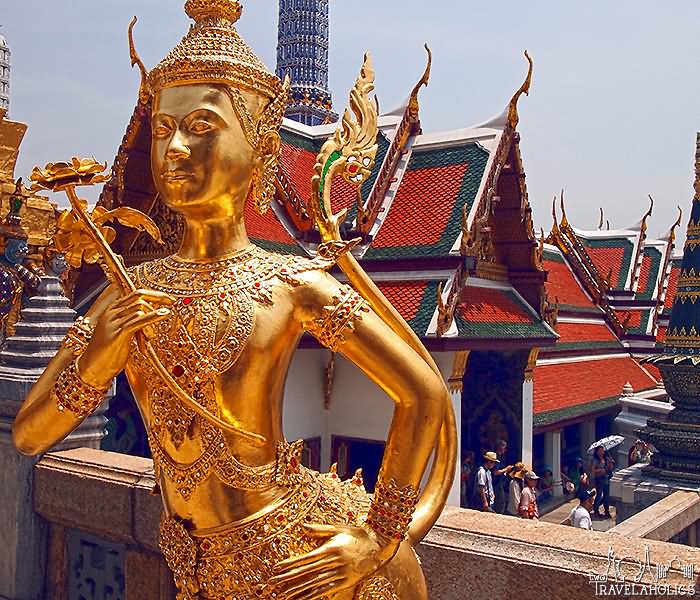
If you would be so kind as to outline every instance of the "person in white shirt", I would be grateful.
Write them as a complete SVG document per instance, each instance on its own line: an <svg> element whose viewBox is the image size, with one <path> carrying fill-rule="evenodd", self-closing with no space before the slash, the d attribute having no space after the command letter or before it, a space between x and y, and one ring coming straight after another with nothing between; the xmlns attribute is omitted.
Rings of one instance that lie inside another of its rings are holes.
<svg viewBox="0 0 700 600"><path fill-rule="evenodd" d="M477 501L478 501L477 508L485 512L494 512L493 507L495 496L493 487L491 470L500 462L495 452L490 451L483 454L483 463L477 471L476 481Z"/></svg>
<svg viewBox="0 0 700 600"><path fill-rule="evenodd" d="M514 466L510 474L508 501L506 510L506 514L513 516L519 516L519 512L518 508L520 503L521 496L524 485L524 476L527 470L525 466L522 462L518 462Z"/></svg>
<svg viewBox="0 0 700 600"><path fill-rule="evenodd" d="M568 519L568 524L574 527L591 530L592 528L591 510L593 506L596 494L595 488L591 490L583 490L579 496L579 505L574 508L570 513Z"/></svg>

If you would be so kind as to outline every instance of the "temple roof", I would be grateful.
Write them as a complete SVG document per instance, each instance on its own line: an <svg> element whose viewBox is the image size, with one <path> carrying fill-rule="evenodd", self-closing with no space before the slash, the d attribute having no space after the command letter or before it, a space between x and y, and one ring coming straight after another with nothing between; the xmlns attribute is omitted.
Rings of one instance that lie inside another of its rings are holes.
<svg viewBox="0 0 700 600"><path fill-rule="evenodd" d="M573 419L589 418L592 414L606 412L616 408L623 386L628 382L636 393L657 387L657 380L643 367L629 355L622 356L606 356L595 359L574 359L567 362L539 362L534 372L534 426L539 428Z"/></svg>

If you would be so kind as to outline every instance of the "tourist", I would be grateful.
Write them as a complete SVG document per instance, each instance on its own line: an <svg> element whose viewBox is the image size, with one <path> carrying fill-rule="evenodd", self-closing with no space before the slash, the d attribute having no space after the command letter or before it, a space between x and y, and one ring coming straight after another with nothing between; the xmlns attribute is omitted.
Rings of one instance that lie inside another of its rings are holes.
<svg viewBox="0 0 700 600"><path fill-rule="evenodd" d="M546 500L552 497L553 481L553 473L548 467L544 469L543 476L539 480L538 487L540 491L540 500Z"/></svg>
<svg viewBox="0 0 700 600"><path fill-rule="evenodd" d="M473 494L473 475L475 467L475 452L470 450L465 454L461 469L461 493L462 505L466 506Z"/></svg>
<svg viewBox="0 0 700 600"><path fill-rule="evenodd" d="M492 469L500 462L495 452L490 451L483 454L483 464L478 468L476 479L476 497L477 503L475 507L484 512L495 512L493 507L495 499L492 476Z"/></svg>
<svg viewBox="0 0 700 600"><path fill-rule="evenodd" d="M495 494L494 511L501 514L505 514L508 498L508 487L509 483L506 476L513 468L512 464L499 469L494 468L492 472L494 493ZM502 439L497 442L495 450L497 458L501 464L505 464L507 451L507 442Z"/></svg>
<svg viewBox="0 0 700 600"><path fill-rule="evenodd" d="M575 492L576 496L580 495L582 491L589 489L590 483L588 475L585 468L583 458L577 457L575 465L569 469L569 478L575 487Z"/></svg>
<svg viewBox="0 0 700 600"><path fill-rule="evenodd" d="M510 479L508 501L506 511L507 514L513 516L519 516L519 506L522 492L524 485L524 476L527 470L523 462L518 462L513 467L513 468L509 474Z"/></svg>
<svg viewBox="0 0 700 600"><path fill-rule="evenodd" d="M651 454L649 445L640 439L637 439L634 445L630 449L628 456L628 467L638 463L649 463L651 459Z"/></svg>
<svg viewBox="0 0 700 600"><path fill-rule="evenodd" d="M529 519L539 519L536 488L538 484L539 478L536 473L532 471L527 471L524 476L525 480L525 485L522 491L519 506L519 514L522 518Z"/></svg>
<svg viewBox="0 0 700 600"><path fill-rule="evenodd" d="M574 527L590 530L592 529L591 509L592 509L596 495L596 490L583 490L579 495L579 504L574 508L571 511L568 518L568 524Z"/></svg>
<svg viewBox="0 0 700 600"><path fill-rule="evenodd" d="M596 495L593 510L594 517L601 518L611 518L609 507L609 481L614 469L614 461L602 445L595 448L591 469ZM603 504L605 512L602 516L599 511L601 504Z"/></svg>

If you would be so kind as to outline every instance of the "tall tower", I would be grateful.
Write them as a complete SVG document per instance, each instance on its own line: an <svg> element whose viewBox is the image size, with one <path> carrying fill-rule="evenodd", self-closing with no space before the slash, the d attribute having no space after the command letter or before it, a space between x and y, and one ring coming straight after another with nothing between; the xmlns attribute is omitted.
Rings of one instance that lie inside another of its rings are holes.
<svg viewBox="0 0 700 600"><path fill-rule="evenodd" d="M10 77L10 48L5 38L0 33L0 109L9 109Z"/></svg>
<svg viewBox="0 0 700 600"><path fill-rule="evenodd" d="M316 125L337 120L337 116L332 110L331 94L328 88L329 12L329 0L279 0L279 21L277 59L277 74L281 78L288 74L291 80L291 88L292 100L286 112L285 116L308 125Z"/></svg>

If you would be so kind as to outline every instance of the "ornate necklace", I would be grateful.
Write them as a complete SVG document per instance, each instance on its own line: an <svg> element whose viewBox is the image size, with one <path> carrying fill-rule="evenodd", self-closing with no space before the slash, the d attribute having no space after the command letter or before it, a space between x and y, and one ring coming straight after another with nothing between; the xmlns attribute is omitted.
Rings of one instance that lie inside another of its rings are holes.
<svg viewBox="0 0 700 600"><path fill-rule="evenodd" d="M197 402L219 416L221 412L215 397L215 383L218 376L233 366L242 352L253 330L255 319L255 302L271 306L273 286L282 283L298 285L297 275L305 271L329 268L334 262L333 258L317 257L313 259L267 253L255 246L248 251L232 257L210 262L190 262L172 257L140 265L132 270L137 286L165 292L176 298L171 317L155 325L154 347L162 362L169 367L174 378ZM241 464L228 449L225 437L219 429L197 416L178 402L134 346L136 366L148 383L151 408L149 440L157 472L162 472L173 482L181 495L187 499L197 486L213 472L226 484L242 489L254 489L271 484L271 466L251 467ZM201 451L199 458L187 464L174 461L163 446L164 436L168 436L175 447L180 448L195 421L200 425L197 438Z"/></svg>

